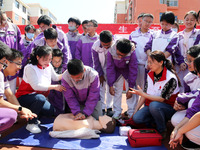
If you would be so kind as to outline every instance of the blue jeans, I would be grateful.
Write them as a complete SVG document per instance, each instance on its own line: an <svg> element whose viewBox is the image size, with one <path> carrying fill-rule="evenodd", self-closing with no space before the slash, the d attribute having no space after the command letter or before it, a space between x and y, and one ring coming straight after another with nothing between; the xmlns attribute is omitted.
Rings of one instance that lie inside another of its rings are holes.
<svg viewBox="0 0 200 150"><path fill-rule="evenodd" d="M38 117L45 116L53 116L55 112L55 111L54 107L50 104L45 96L41 94L26 94L28 95L24 95L18 98L18 100L21 106L25 107L29 109L34 113L38 115ZM37 118L33 118L35 119L29 120L29 123L37 123Z"/></svg>
<svg viewBox="0 0 200 150"><path fill-rule="evenodd" d="M175 112L175 111L171 105L165 103L154 101L152 102L151 102L149 106L145 106L141 109L137 111L133 117L134 122L138 124L143 124L141 123L149 124L153 122L156 123L157 130L161 133L161 132L165 131L166 127L166 122L171 119L171 118Z"/></svg>

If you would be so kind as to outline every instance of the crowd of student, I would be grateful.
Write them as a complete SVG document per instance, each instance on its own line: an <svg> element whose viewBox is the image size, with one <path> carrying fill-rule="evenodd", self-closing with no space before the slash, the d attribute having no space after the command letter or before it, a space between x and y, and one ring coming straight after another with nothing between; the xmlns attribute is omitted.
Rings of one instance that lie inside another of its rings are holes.
<svg viewBox="0 0 200 150"><path fill-rule="evenodd" d="M138 16L138 28L130 34L129 39L119 37L106 30L102 31L99 35L95 32L99 24L94 20L86 20L82 22L83 34L78 33L78 29L81 24L80 19L73 17L68 19L68 24L69 32L65 34L62 30L51 24L51 20L48 16L44 15L37 20L40 30L31 25L25 26L25 38L22 37L18 27L14 24L8 21L5 12L0 11L0 108L0 132L4 131L15 123L18 113L22 118L26 118L28 122L26 129L33 133L40 133L40 117L45 116L57 116L58 114L71 112L74 116L74 120L81 120L86 118L91 115L98 120L99 116L106 114L118 120L122 117L122 110L121 106L123 86L125 80L127 104L128 108L125 114L127 118L132 118L136 124L144 124L150 128L155 127L164 139L167 131L166 124L169 119L175 127L171 135L169 144L174 149L179 142L184 148L193 147L200 147L200 123L199 118L200 104L199 100L200 74L200 46L198 45L200 41L200 30L195 28L198 21L198 14L193 11L189 11L184 18L185 30L178 32L179 28L175 22L175 15L171 12L166 12L162 14L160 20L161 30L155 31L149 30L154 18L152 14L142 14ZM20 85L16 91L16 79L17 75L20 79ZM188 142L182 144L183 134L189 139Z"/></svg>

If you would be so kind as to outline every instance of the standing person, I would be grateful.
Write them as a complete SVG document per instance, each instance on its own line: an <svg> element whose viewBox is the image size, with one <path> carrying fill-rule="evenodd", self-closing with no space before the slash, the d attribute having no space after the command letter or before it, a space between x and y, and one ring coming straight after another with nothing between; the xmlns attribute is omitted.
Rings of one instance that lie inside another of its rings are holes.
<svg viewBox="0 0 200 150"><path fill-rule="evenodd" d="M98 73L92 68L88 66L84 66L83 62L77 59L73 59L68 62L67 69L67 70L63 75L62 84L66 89L67 90L63 92L66 100L73 115L75 120L82 120L92 115L97 121L102 114L100 98L100 86Z"/></svg>
<svg viewBox="0 0 200 150"><path fill-rule="evenodd" d="M81 22L78 18L72 17L68 19L68 24L69 32L65 35L67 35L68 41L69 44L72 57L73 60L75 57L75 52L77 43L81 36L81 34L79 34L78 29L81 24Z"/></svg>
<svg viewBox="0 0 200 150"><path fill-rule="evenodd" d="M109 91L109 87L107 83L106 73L107 61L107 54L108 52L115 43L116 41L116 37L112 35L111 31L105 30L100 33L100 39L95 42L92 47L92 51L93 57L94 66L95 70L99 73L100 83L100 98L102 105L102 111L104 116L105 112L107 115L112 117L113 113L112 109L113 105L113 98L110 94ZM106 96L105 98L105 94L106 92Z"/></svg>
<svg viewBox="0 0 200 150"><path fill-rule="evenodd" d="M36 30L34 26L32 25L27 25L25 28L25 36L23 40L25 48L26 47L34 40L34 38Z"/></svg>
<svg viewBox="0 0 200 150"><path fill-rule="evenodd" d="M75 58L78 59L82 60L83 64L88 66L93 67L92 54L91 48L95 41L97 41L99 37L97 33L96 34L96 30L98 26L98 24L96 20L91 20L89 21L88 22L88 26L87 24L88 29L88 33L84 36L81 37L78 42L76 47Z"/></svg>
<svg viewBox="0 0 200 150"><path fill-rule="evenodd" d="M18 50L22 52L23 54L24 55L26 51L24 50L26 50L23 43L23 39L21 37L21 33L18 27L14 24L8 21L7 20L7 16L5 12L0 10L0 40L9 46L10 48ZM8 78L10 86L12 92L15 93L16 89L16 82L17 72L16 75L12 76L9 76Z"/></svg>
<svg viewBox="0 0 200 150"><path fill-rule="evenodd" d="M149 126L154 123L156 124L156 128L162 135L164 139L166 135L166 123L172 116L175 112L173 108L174 102L177 96L179 91L178 80L177 78L171 62L167 59L166 58L163 52L159 51L154 51L149 54L148 59L148 63L150 70L148 74L147 81L144 91L138 86L138 90L134 89L131 89L130 93L139 95L140 97L141 95L140 100L133 114L132 115L134 122L138 124L144 123ZM146 105L142 108L140 107L144 104Z"/></svg>
<svg viewBox="0 0 200 150"><path fill-rule="evenodd" d="M58 36L58 40L62 43L64 48L66 48L66 50L67 51L63 52L64 58L63 56L64 60L63 59L64 64L63 67L66 68L67 64L67 59L70 58L71 58L70 47L69 49L68 40L66 34L64 32L54 25L51 25L52 22L50 17L46 15L42 15L42 17L41 15L37 21L37 25L38 24L41 31L41 32L36 38L33 42L34 43L38 40L44 37L44 31L52 26L52 28L54 28L57 32Z"/></svg>
<svg viewBox="0 0 200 150"><path fill-rule="evenodd" d="M138 25L138 29L141 28L142 24L143 16L145 13L140 13L137 18Z"/></svg>
<svg viewBox="0 0 200 150"><path fill-rule="evenodd" d="M65 101L63 93L59 91L53 90L51 90L48 96L48 98L49 102L53 105L56 110L56 115L66 112L64 111L65 107ZM51 63L54 69L57 74L61 74L63 73L62 62L63 58L63 54L61 50L59 49L53 49L52 55L52 59ZM52 81L52 84L61 84L61 81Z"/></svg>
<svg viewBox="0 0 200 150"><path fill-rule="evenodd" d="M54 90L61 91L65 90L65 88L58 84L54 85L51 84L51 80L57 81L61 80L62 76L62 74L59 75L55 73L54 69L50 63L52 58L52 48L47 46L42 46L34 49L31 55L29 64L25 66L24 71L23 79L17 91L16 96L18 99L21 105L25 107L30 109L33 112L39 116L52 116L55 114L55 110L53 106L49 103L46 97L48 96L49 92L49 90ZM26 127L27 130L33 133L40 133L41 131L38 125L39 123L37 116L33 119L28 121L28 123Z"/></svg>
<svg viewBox="0 0 200 150"><path fill-rule="evenodd" d="M107 70L106 68L107 74L107 82L109 86L109 90L110 94L114 96L114 104L113 102L114 113L113 118L118 119L121 117L122 108L121 107L122 95L124 78L127 86L129 87L126 87L127 92L126 94L128 110L127 111L128 117L130 118L134 111L135 107L137 104L137 100L134 96L133 98L132 95L128 90L129 88L133 88L135 85L136 80L137 76L137 66L138 68L136 55L134 49L134 44L130 41L127 39L119 39L112 47L108 52L107 57Z"/></svg>
<svg viewBox="0 0 200 150"><path fill-rule="evenodd" d="M138 70L136 82L136 85L138 85L143 89L144 89L145 79L145 74L146 74L145 70L145 66L147 61L147 55L144 51L145 46L151 37L152 36L152 32L150 31L150 27L153 22L154 17L153 16L152 14L143 14L141 28L140 28L137 30L132 32L129 37L129 40L136 43L136 48L135 50L138 63Z"/></svg>
<svg viewBox="0 0 200 150"><path fill-rule="evenodd" d="M10 89L9 84L7 79L8 75L15 75L16 73L20 68L21 63L22 59L22 53L16 50L10 50L10 48L2 42L0 41L0 88L0 133L1 133L12 126L16 121L17 119L17 114L19 114L21 118L31 119L37 116L37 115L33 113L28 109L24 107L21 107L17 99ZM5 96L7 100L4 100L3 96Z"/></svg>
<svg viewBox="0 0 200 150"><path fill-rule="evenodd" d="M185 30L184 28L184 30L178 33L179 39L178 44L178 48L180 51L182 56L185 58L188 50L190 50L188 49L194 45L196 45L195 42L199 33L199 29L196 29L195 27L197 20L197 15L195 11L188 11L184 17ZM182 85L184 85L184 83L183 79L187 74L189 72L188 69L182 70L180 65L180 67L176 65L176 69ZM183 92L183 90L180 91Z"/></svg>
<svg viewBox="0 0 200 150"><path fill-rule="evenodd" d="M51 28L47 28L49 29L44 30L44 37L33 42L27 47L27 53L25 57L26 57L27 60L35 47L36 48L38 46L45 46L45 45L49 46L53 49L58 49L58 48L62 51L63 55L63 67L64 71L66 69L66 65L69 59L71 59L70 55L68 55L67 47L64 46L58 39L58 34L56 30L57 29Z"/></svg>
<svg viewBox="0 0 200 150"><path fill-rule="evenodd" d="M195 99L191 107L186 110L182 111L176 112L172 118L172 120L171 120L174 127L175 127L171 134L170 139L172 141L173 141L177 134L178 130L179 130L185 125L188 123L189 123L189 121L196 113L200 112L200 94L199 89L195 91L194 90L191 94L190 92L190 100L191 98L195 98ZM188 139L188 141L184 142L182 145L183 148L188 149L199 149L200 147L200 126L197 126L197 127L190 131L189 131L185 134ZM199 77L200 74L200 57L198 57L193 61L195 70L197 73ZM176 145L178 144L173 142L172 144ZM184 101L185 101L183 97L182 99ZM194 95L191 95L192 94Z"/></svg>
<svg viewBox="0 0 200 150"><path fill-rule="evenodd" d="M83 31L82 35L85 36L87 34L88 30L86 29L88 29L87 24L88 26L88 20L84 20L82 23L82 27Z"/></svg>

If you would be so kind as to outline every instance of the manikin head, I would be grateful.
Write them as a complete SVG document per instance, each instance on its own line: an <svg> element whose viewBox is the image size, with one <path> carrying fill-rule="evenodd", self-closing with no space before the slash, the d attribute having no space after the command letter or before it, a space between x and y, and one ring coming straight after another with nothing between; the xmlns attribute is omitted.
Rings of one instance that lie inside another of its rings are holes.
<svg viewBox="0 0 200 150"><path fill-rule="evenodd" d="M113 133L115 129L116 123L115 119L112 118L106 115L102 116L99 116L99 123L101 124L102 128L100 131L107 133Z"/></svg>

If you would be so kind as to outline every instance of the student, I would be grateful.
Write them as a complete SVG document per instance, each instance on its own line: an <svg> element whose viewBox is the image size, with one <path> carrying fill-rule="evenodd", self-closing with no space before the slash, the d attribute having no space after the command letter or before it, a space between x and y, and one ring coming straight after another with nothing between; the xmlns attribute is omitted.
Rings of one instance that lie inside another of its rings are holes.
<svg viewBox="0 0 200 150"><path fill-rule="evenodd" d="M140 13L137 18L138 26L138 28L141 28L142 24L143 16L145 13Z"/></svg>
<svg viewBox="0 0 200 150"><path fill-rule="evenodd" d="M78 18L72 17L68 19L68 26L69 32L65 35L67 35L68 41L70 47L72 58L73 59L75 58L75 54L76 46L78 41L82 35L80 33L79 35L78 29L81 24L81 22Z"/></svg>
<svg viewBox="0 0 200 150"><path fill-rule="evenodd" d="M36 48L38 46L42 46L46 45L51 47L53 49L58 49L58 48L62 51L63 55L63 69L65 70L67 65L66 65L69 59L71 59L71 55L68 55L67 47L64 46L58 39L58 34L56 30L57 29L51 28L47 28L49 29L44 30L44 37L33 42L27 47L27 53L25 57L26 57L27 60L35 47Z"/></svg>
<svg viewBox="0 0 200 150"><path fill-rule="evenodd" d="M87 34L88 30L87 31L88 26L87 28L88 22L88 20L84 20L82 23L82 27L83 31L82 35L85 36Z"/></svg>
<svg viewBox="0 0 200 150"><path fill-rule="evenodd" d="M134 122L138 124L144 123L148 126L151 127L151 125L155 123L156 124L156 128L162 135L164 139L166 135L166 123L176 111L173 108L174 102L177 96L179 91L178 80L173 69L171 62L167 59L166 58L163 52L159 51L154 51L149 54L148 59L148 63L150 70L148 74L147 81L144 91L138 86L138 90L134 89L131 89L130 93L139 95L140 97L141 95L140 100L133 114L132 114ZM142 108L140 107L144 104L146 105Z"/></svg>
<svg viewBox="0 0 200 150"><path fill-rule="evenodd" d="M200 126L200 112L197 112L188 122L179 129L178 130L176 133L174 133L173 137L170 138L170 143L169 141L170 147L171 148L175 149L178 143L182 145L182 147L186 149L190 149L194 150L195 149L199 149L200 147L200 143L199 145L194 143L189 143L191 142L186 143L186 144L182 142L183 138L183 134L190 134L188 133L194 130L197 130Z"/></svg>
<svg viewBox="0 0 200 150"><path fill-rule="evenodd" d="M147 43L151 37L152 36L152 32L150 31L150 27L153 22L154 17L153 16L152 14L143 14L141 26L142 27L137 30L132 32L129 37L129 40L136 43L136 48L135 50L138 63L138 70L136 82L136 85L139 85L143 90L144 88L145 80L145 76L146 72L145 71L145 67L147 60L147 54L144 52L144 48Z"/></svg>
<svg viewBox="0 0 200 150"><path fill-rule="evenodd" d="M39 116L52 116L55 114L55 110L53 106L49 103L46 97L48 96L50 90L62 91L66 89L65 88L58 84L54 85L51 84L51 79L55 81L57 81L61 80L62 76L62 74L59 75L55 73L54 69L50 63L52 58L52 48L47 46L43 46L39 47L38 45L38 47L34 49L31 55L29 64L25 65L23 79L17 91L16 96L22 106L30 109ZM34 119L30 120L29 121L26 127L27 130L33 133L40 133L41 131L38 125L39 121L38 122L38 118L35 117Z"/></svg>
<svg viewBox="0 0 200 150"><path fill-rule="evenodd" d="M103 116L106 112L107 115L112 117L113 113L112 111L113 103L113 98L110 94L109 91L109 87L107 83L106 74L107 60L106 62L108 52L115 43L116 41L116 36L113 36L111 32L107 30L103 30L100 34L100 39L95 42L92 47L92 53L94 65L95 70L99 73L100 83L100 98L102 105ZM106 92L106 96L105 98L105 94Z"/></svg>
<svg viewBox="0 0 200 150"><path fill-rule="evenodd" d="M25 48L26 47L34 40L34 38L36 30L34 26L32 25L27 25L25 28L25 36L23 40Z"/></svg>
<svg viewBox="0 0 200 150"><path fill-rule="evenodd" d="M171 134L171 136L170 140L172 141L171 145L172 145L174 144L173 139L174 139L176 135L178 130L179 130L185 125L186 125L193 116L200 111L200 97L199 90L195 90L196 93L191 96L190 98L195 98L194 102L193 102L192 106L185 111L178 112L175 114L174 115L171 121L175 128L174 129ZM190 149L195 149L200 148L200 126L197 126L197 127L190 131L189 131L185 134L188 139L189 139L188 141L183 143L182 146L183 148ZM199 77L200 75L200 65L199 67L200 61L200 57L198 57L193 61L195 70L197 73Z"/></svg>
<svg viewBox="0 0 200 150"><path fill-rule="evenodd" d="M4 42L7 45L11 48L21 51L23 54L24 56L26 51L26 50L24 46L23 40L21 36L21 33L18 27L14 24L8 21L7 20L7 16L5 12L1 10L0 11L0 41ZM9 82L11 91L14 93L15 93L16 89L16 81L17 73L16 75L8 77Z"/></svg>
<svg viewBox="0 0 200 150"><path fill-rule="evenodd" d="M40 29L36 29L34 36L34 39L36 39L36 38L41 32L41 30Z"/></svg>
<svg viewBox="0 0 200 150"><path fill-rule="evenodd" d="M134 44L130 41L127 39L120 39L114 44L108 52L107 57L107 70L106 68L107 76L107 82L109 86L109 90L110 94L114 96L114 100L113 104L114 112L113 118L118 119L121 117L122 108L121 107L122 95L124 78L127 86L125 91L127 91L126 95L128 108L127 113L129 118L130 118L134 111L135 107L137 104L137 100L134 96L133 98L132 95L128 90L129 88L133 88L135 85L136 80L137 76L137 66L138 68L136 55L134 49Z"/></svg>
<svg viewBox="0 0 200 150"><path fill-rule="evenodd" d="M93 67L92 54L91 50L92 46L93 45L95 41L97 41L99 37L97 33L96 34L96 30L98 26L98 24L96 20L91 20L89 21L88 22L88 26L87 24L88 29L88 33L84 36L81 37L78 42L76 47L75 58L78 59L82 60L83 64L88 66Z"/></svg>
<svg viewBox="0 0 200 150"><path fill-rule="evenodd" d="M67 103L68 103L69 107L70 108L75 120L82 120L92 115L97 121L102 114L102 112L100 98L100 86L98 73L92 68L88 66L84 66L83 62L77 59L73 59L69 61L67 66L67 70L63 75L62 81L62 85L67 89L63 92Z"/></svg>
<svg viewBox="0 0 200 150"><path fill-rule="evenodd" d="M21 63L22 59L22 53L16 50L10 50L10 48L2 42L0 41L0 88L0 133L1 133L12 126L15 123L17 119L17 115L19 114L21 118L31 119L37 116L37 115L33 113L28 109L24 107L21 107L17 99L10 89L9 84L7 79L8 75L15 75L16 73L20 68ZM5 95L7 100L4 100L4 98Z"/></svg>
<svg viewBox="0 0 200 150"><path fill-rule="evenodd" d="M62 92L60 92L55 90L51 90L48 96L48 98L49 102L53 105L56 110L56 115L66 112L64 111L65 107L65 100ZM54 69L57 74L61 74L63 73L62 62L63 58L63 54L61 50L59 49L53 49L52 55L52 59L51 63ZM61 84L61 81L52 81L52 84Z"/></svg>
<svg viewBox="0 0 200 150"><path fill-rule="evenodd" d="M176 22L175 22L172 27L172 30L176 32L177 34L179 31L179 24Z"/></svg>
<svg viewBox="0 0 200 150"><path fill-rule="evenodd" d="M178 44L178 48L180 51L182 56L185 58L187 53L187 50L194 45L196 45L195 42L199 33L199 29L196 29L195 27L197 20L197 15L195 11L191 11L187 12L184 18L185 29L182 31L178 33L179 39ZM176 66L176 69L178 73L179 78L181 79L181 83L182 85L184 84L183 79L188 72L189 72L188 69L183 70L178 66ZM183 92L183 90L180 91Z"/></svg>
<svg viewBox="0 0 200 150"><path fill-rule="evenodd" d="M64 64L63 67L66 68L67 64L67 59L70 58L71 58L70 47L69 49L68 40L66 34L64 32L54 25L51 25L52 22L50 17L46 15L42 15L42 17L41 15L37 21L37 25L38 24L41 31L41 32L36 38L33 42L33 43L37 41L39 39L43 38L44 36L44 31L52 26L52 28L56 29L58 35L58 39L62 44L65 49L66 47L66 51L64 53L63 51L64 58L63 56L64 60L63 59Z"/></svg>

